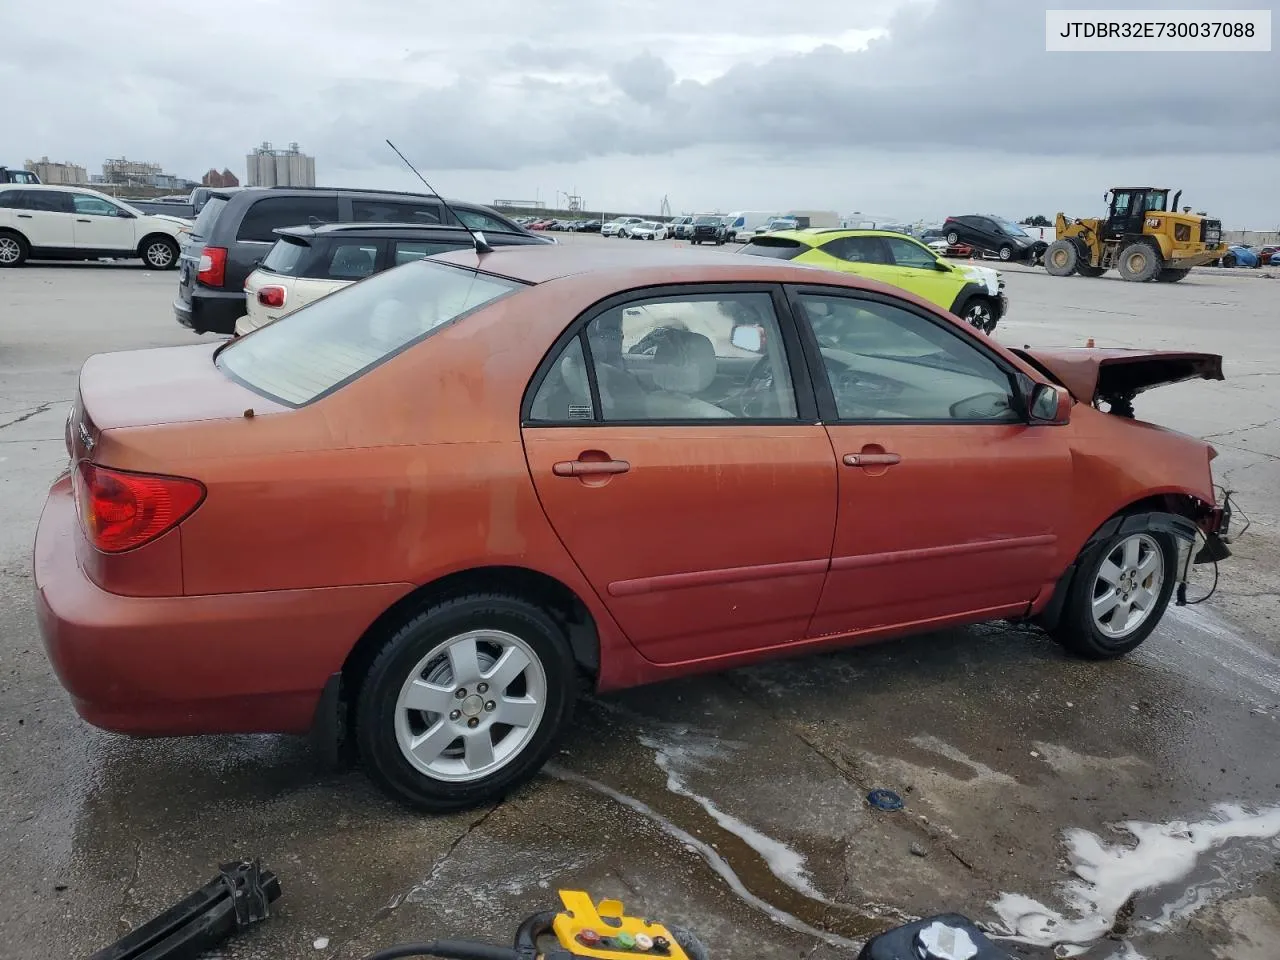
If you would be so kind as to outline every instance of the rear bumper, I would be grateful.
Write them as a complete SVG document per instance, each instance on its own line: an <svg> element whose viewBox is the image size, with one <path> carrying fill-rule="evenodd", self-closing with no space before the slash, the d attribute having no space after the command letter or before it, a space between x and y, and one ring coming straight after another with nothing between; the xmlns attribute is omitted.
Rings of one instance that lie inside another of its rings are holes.
<svg viewBox="0 0 1280 960"><path fill-rule="evenodd" d="M76 558L76 540L81 536L68 479L63 477L52 486L39 523L34 550L34 577L38 623L50 663L78 713L91 725L143 737L214 733L303 733L310 730L323 689L369 624L410 587L396 584L183 597L129 597L104 591L87 578Z"/></svg>
<svg viewBox="0 0 1280 960"><path fill-rule="evenodd" d="M245 312L245 296L243 291L233 292L196 289L188 302L180 296L172 303L176 321L199 334L208 333L230 334L234 332L236 322Z"/></svg>

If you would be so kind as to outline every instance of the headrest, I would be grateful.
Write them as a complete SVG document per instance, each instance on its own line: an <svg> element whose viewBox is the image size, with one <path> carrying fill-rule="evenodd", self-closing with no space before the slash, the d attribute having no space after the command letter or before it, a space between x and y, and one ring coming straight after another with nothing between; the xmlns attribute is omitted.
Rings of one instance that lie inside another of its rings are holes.
<svg viewBox="0 0 1280 960"><path fill-rule="evenodd" d="M658 345L653 359L652 372L653 381L658 388L665 391L688 394L698 394L710 387L716 378L717 364L714 347L710 339L704 335L687 331L671 329Z"/></svg>

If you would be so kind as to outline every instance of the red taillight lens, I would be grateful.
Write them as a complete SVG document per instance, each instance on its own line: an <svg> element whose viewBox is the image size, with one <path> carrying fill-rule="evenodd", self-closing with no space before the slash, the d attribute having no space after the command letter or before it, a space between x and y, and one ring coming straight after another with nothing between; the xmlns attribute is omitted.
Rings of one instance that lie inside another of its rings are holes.
<svg viewBox="0 0 1280 960"><path fill-rule="evenodd" d="M220 287L224 284L227 253L227 249L219 247L205 247L201 255L198 266L197 281L202 284L214 287Z"/></svg>
<svg viewBox="0 0 1280 960"><path fill-rule="evenodd" d="M270 308L281 308L285 305L286 297L286 289L280 286L264 286L257 291L257 302L263 306Z"/></svg>
<svg viewBox="0 0 1280 960"><path fill-rule="evenodd" d="M186 518L203 500L206 488L197 481L184 478L119 471L82 461L73 476L78 514L89 541L98 551L117 553L136 548L160 536Z"/></svg>

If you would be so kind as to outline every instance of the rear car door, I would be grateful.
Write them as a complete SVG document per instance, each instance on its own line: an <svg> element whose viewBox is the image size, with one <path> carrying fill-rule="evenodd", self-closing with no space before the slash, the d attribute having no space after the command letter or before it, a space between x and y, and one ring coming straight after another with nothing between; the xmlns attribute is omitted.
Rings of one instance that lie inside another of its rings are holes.
<svg viewBox="0 0 1280 960"><path fill-rule="evenodd" d="M814 635L929 625L951 619L982 619L1019 613L1056 578L1056 541L1070 508L1071 454L1062 427L1028 424L1020 400L1015 368L990 346L950 321L896 298L863 292L806 286L790 291L809 355L819 406L839 464L839 509L829 577L811 629Z"/></svg>
<svg viewBox="0 0 1280 960"><path fill-rule="evenodd" d="M816 247L818 253L852 266L844 268L846 272L851 272L890 284L900 284L901 274L882 236L838 236ZM812 260L810 255L806 260Z"/></svg>
<svg viewBox="0 0 1280 960"><path fill-rule="evenodd" d="M399 199L374 197L375 198L350 198L350 217L344 214L344 218L357 223L405 223L423 225L441 224L444 216L441 205L438 201L427 199Z"/></svg>
<svg viewBox="0 0 1280 960"><path fill-rule="evenodd" d="M89 194L73 193L71 197L75 214L73 230L74 246L79 250L91 251L96 250L135 253L137 245L136 228L137 220L131 213L103 198Z"/></svg>
<svg viewBox="0 0 1280 960"><path fill-rule="evenodd" d="M546 515L582 572L641 654L656 663L683 663L802 640L823 588L835 519L836 467L829 439L819 422L793 326L778 321L785 309L780 287L749 285L701 285L636 291L593 307L568 329L531 383L522 412L523 434L530 472ZM756 343L735 344L731 336L736 321L756 330Z"/></svg>
<svg viewBox="0 0 1280 960"><path fill-rule="evenodd" d="M31 247L69 251L74 248L74 222L75 218L71 192L64 190L21 190L13 211L14 227L26 236Z"/></svg>

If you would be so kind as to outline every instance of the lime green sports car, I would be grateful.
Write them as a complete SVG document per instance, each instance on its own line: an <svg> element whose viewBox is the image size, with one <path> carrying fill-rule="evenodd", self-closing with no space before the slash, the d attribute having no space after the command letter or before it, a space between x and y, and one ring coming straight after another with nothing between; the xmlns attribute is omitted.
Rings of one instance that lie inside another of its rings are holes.
<svg viewBox="0 0 1280 960"><path fill-rule="evenodd" d="M739 252L785 260L868 277L905 289L948 310L989 335L1007 311L1004 281L996 270L981 266L949 262L909 235L884 231L829 228L778 231L753 237Z"/></svg>

